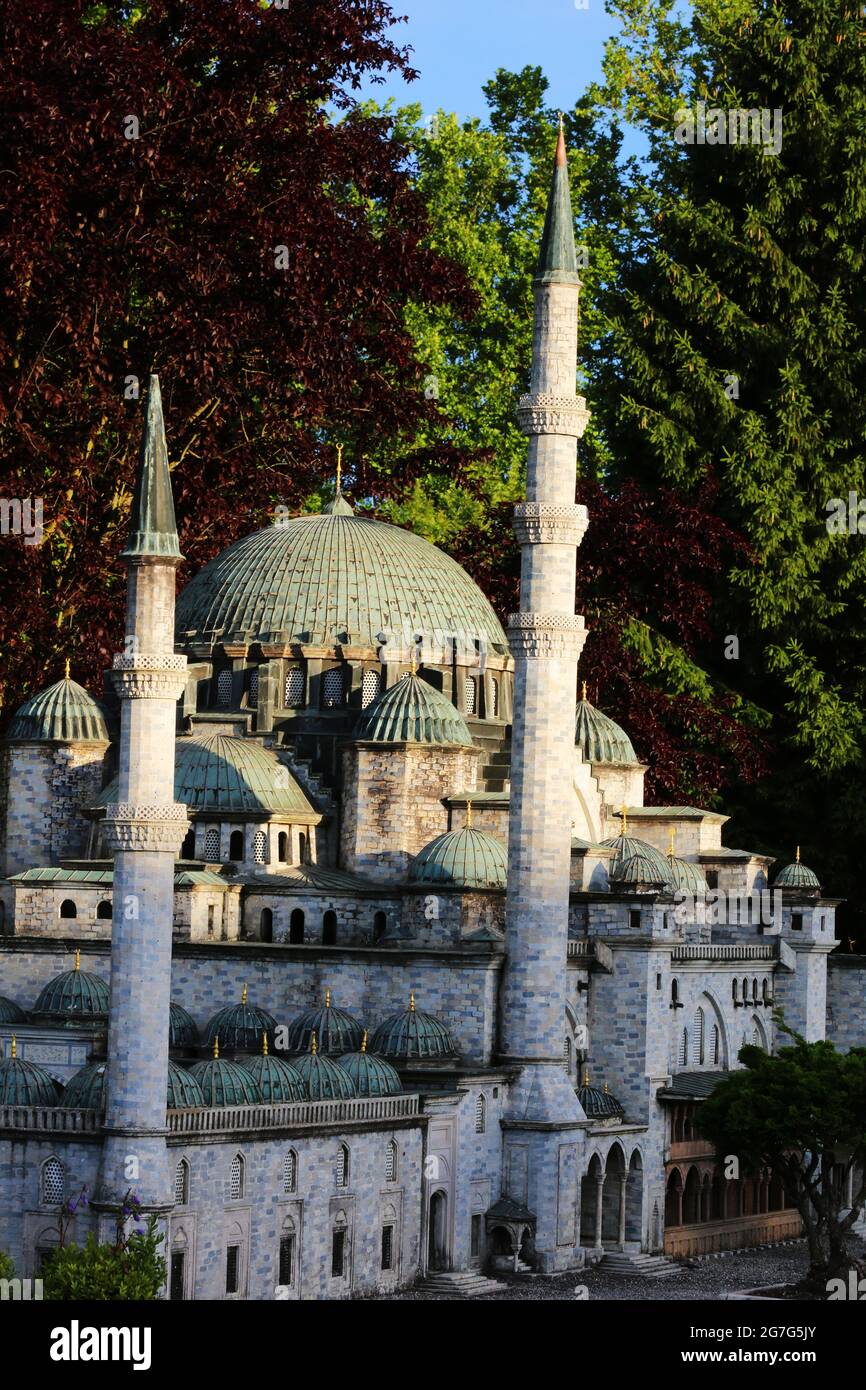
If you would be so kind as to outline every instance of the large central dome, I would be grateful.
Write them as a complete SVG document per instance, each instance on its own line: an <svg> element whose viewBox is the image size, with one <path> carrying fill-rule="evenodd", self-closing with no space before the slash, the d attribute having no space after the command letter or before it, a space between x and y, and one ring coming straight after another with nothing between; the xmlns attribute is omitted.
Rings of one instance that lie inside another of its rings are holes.
<svg viewBox="0 0 866 1390"><path fill-rule="evenodd" d="M393 641L409 632L435 643L455 635L462 647L481 639L491 649L507 654L507 640L494 611L480 589L453 559L414 533L373 519L351 514L347 509L295 518L259 531L234 544L203 568L181 593L177 605L176 632L180 646L211 645L228 638L249 643L262 640L333 646L337 643L374 648L390 633Z"/></svg>

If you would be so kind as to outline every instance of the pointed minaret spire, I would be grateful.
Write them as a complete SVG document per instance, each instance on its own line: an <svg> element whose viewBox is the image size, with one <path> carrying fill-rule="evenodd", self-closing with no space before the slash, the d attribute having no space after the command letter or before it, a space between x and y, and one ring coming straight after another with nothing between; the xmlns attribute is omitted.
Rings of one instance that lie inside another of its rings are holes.
<svg viewBox="0 0 866 1390"><path fill-rule="evenodd" d="M579 283L574 237L567 157L563 120L561 115L555 158L553 176L548 201L536 276L568 283Z"/></svg>
<svg viewBox="0 0 866 1390"><path fill-rule="evenodd" d="M158 376L151 374L141 455L131 513L131 526L128 544L122 553L123 557L163 556L181 558L175 518L160 390Z"/></svg>

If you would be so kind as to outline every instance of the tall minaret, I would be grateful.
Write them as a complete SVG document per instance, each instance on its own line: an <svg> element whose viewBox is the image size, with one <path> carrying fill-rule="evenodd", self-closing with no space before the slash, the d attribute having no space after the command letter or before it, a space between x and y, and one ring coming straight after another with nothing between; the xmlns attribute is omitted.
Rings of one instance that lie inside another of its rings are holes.
<svg viewBox="0 0 866 1390"><path fill-rule="evenodd" d="M506 928L506 958L501 1000L501 1059L523 1068L512 1088L505 1137L505 1187L511 1196L522 1199L537 1215L536 1250L543 1268L559 1267L573 1259L577 1156L585 1118L562 1063L565 1028L565 994L571 843L570 776L574 739L578 660L585 637L583 618L575 615L576 551L587 525L586 508L575 504L576 444L589 420L584 399L576 395L577 334L579 289L564 133L560 124L554 171L534 287L535 305L531 390L519 403L518 420L529 439L526 500L515 508L514 529L522 550L520 611L509 619L509 640L515 664Z"/></svg>
<svg viewBox="0 0 866 1390"><path fill-rule="evenodd" d="M186 683L186 658L174 653L175 571L180 559L158 377L151 375L141 459L132 507L131 534L123 554L128 570L125 651L114 658L112 679L121 702L118 803L107 806L102 831L114 859L111 981L105 1133L97 1201L101 1206L119 1202L130 1189L137 1193L146 1209L161 1211L173 1205L165 1141L174 863L187 828L187 807L174 801L175 704Z"/></svg>

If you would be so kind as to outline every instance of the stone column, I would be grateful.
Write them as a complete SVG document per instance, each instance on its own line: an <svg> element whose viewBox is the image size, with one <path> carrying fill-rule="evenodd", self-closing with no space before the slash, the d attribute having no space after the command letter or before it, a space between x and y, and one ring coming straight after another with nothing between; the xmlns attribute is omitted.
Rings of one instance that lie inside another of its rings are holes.
<svg viewBox="0 0 866 1390"><path fill-rule="evenodd" d="M594 1249L600 1253L603 1249L603 1214L604 1194L605 1176L603 1172L596 1180L595 1238Z"/></svg>
<svg viewBox="0 0 866 1390"><path fill-rule="evenodd" d="M618 1242L620 1249L624 1249L626 1236L626 1203L628 1175L624 1174L619 1176L619 1180Z"/></svg>

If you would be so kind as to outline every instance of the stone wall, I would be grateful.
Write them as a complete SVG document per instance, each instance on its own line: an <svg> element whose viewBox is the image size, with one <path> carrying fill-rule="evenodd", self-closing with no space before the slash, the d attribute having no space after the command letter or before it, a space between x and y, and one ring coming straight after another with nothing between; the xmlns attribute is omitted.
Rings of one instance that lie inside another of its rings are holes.
<svg viewBox="0 0 866 1390"><path fill-rule="evenodd" d="M322 941L325 914L330 911L336 914L336 945L365 945L373 943L376 937L376 914L385 913L387 931L400 923L402 907L400 898L396 896L364 897L316 892L305 893L296 889L287 889L281 892L259 890L249 886L245 892L243 915L245 934L250 939L261 939L261 914L266 909L272 913L272 941L288 942L292 915L298 909L304 914L304 942L319 945Z"/></svg>
<svg viewBox="0 0 866 1390"><path fill-rule="evenodd" d="M846 1051L853 1047L866 1046L866 957L859 955L841 955L833 954L828 959L827 996L827 1037L838 1048Z"/></svg>

